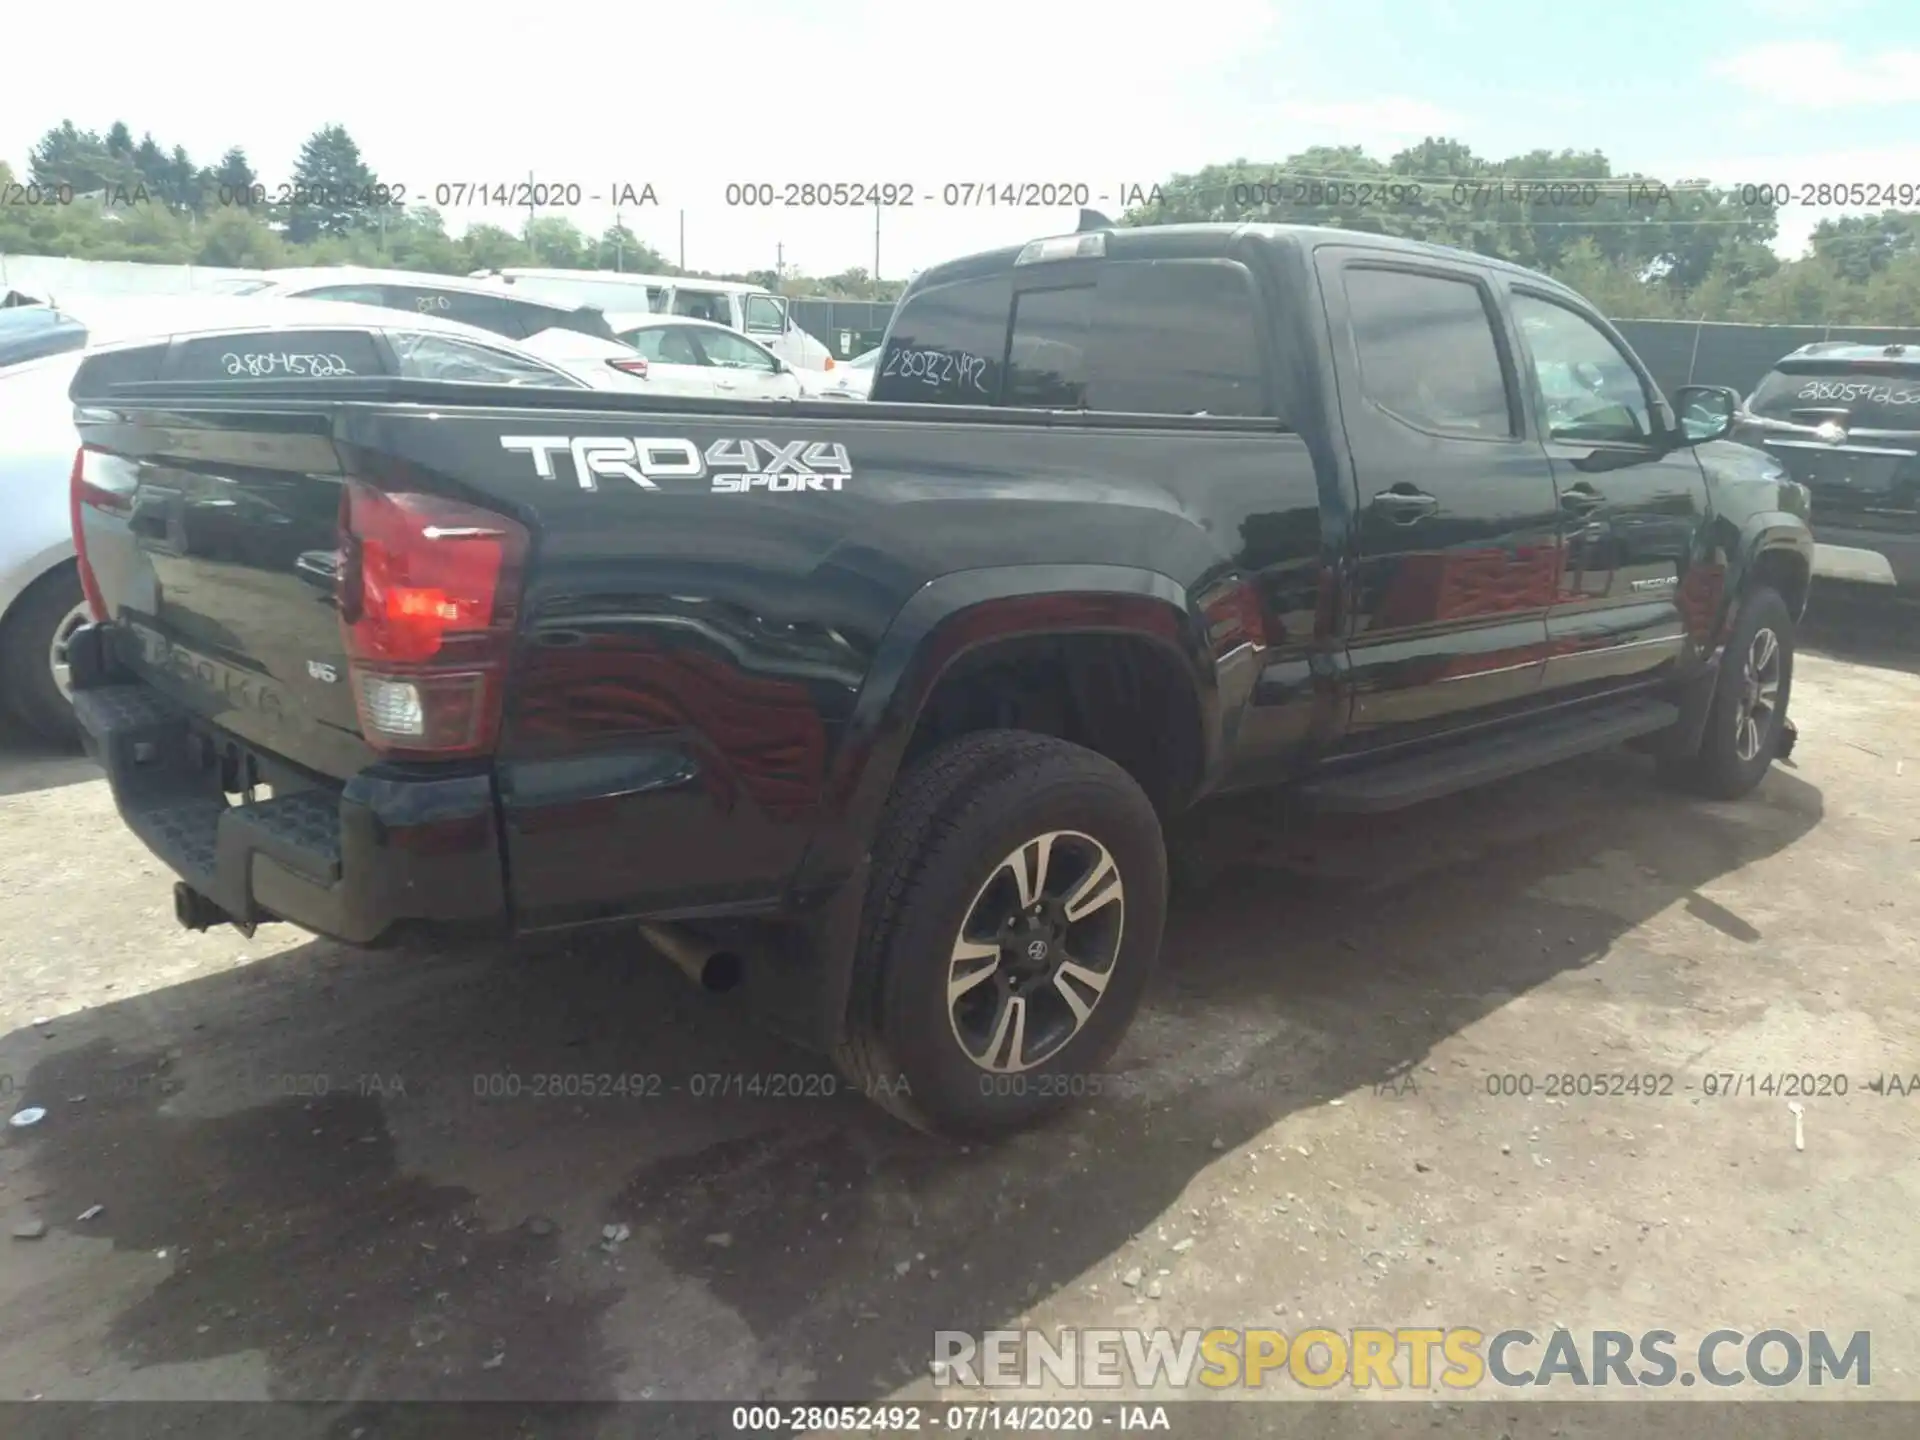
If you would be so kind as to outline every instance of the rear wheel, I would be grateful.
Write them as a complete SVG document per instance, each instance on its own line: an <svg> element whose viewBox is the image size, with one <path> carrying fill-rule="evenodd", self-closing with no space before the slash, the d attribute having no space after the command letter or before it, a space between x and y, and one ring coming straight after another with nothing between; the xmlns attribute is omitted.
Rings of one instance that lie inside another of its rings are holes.
<svg viewBox="0 0 1920 1440"><path fill-rule="evenodd" d="M42 738L65 746L77 742L77 728L70 701L68 647L74 632L91 620L75 566L68 564L40 578L19 597L0 629L0 688L16 717Z"/></svg>
<svg viewBox="0 0 1920 1440"><path fill-rule="evenodd" d="M1166 859L1157 815L1140 786L1111 760L1067 742L1026 732L991 730L961 737L926 756L900 782L880 830L856 970L855 1005L839 1060L853 1082L895 1114L921 1128L959 1135L988 1135L1015 1130L1103 1088L1096 1068L1114 1051L1136 1012L1157 957L1166 905Z"/></svg>
<svg viewBox="0 0 1920 1440"><path fill-rule="evenodd" d="M1793 619L1784 599L1769 587L1757 587L1747 595L1724 654L1700 749L1692 755L1662 763L1662 778L1685 789L1717 799L1739 799L1758 785L1778 752L1792 685L1794 649Z"/></svg>

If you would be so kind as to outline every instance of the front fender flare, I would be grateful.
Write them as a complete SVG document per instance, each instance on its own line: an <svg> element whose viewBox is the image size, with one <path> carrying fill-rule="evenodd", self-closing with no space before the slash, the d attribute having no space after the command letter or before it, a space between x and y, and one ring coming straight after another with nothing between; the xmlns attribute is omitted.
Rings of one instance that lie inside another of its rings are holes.
<svg viewBox="0 0 1920 1440"><path fill-rule="evenodd" d="M1715 634L1723 640L1731 628L1739 597L1743 594L1763 554L1783 550L1793 552L1811 576L1816 544L1804 519L1787 511L1761 511L1747 517L1740 529L1733 567ZM1797 624L1807 607L1805 590L1794 619Z"/></svg>

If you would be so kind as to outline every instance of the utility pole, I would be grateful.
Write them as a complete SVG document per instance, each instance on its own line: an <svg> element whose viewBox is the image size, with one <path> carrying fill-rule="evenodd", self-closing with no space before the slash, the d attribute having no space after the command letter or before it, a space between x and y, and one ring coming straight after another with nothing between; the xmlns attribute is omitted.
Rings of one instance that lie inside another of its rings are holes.
<svg viewBox="0 0 1920 1440"><path fill-rule="evenodd" d="M872 273L872 280L877 284L880 279L881 231L881 219L882 207L877 197L875 203L874 258Z"/></svg>
<svg viewBox="0 0 1920 1440"><path fill-rule="evenodd" d="M529 188L528 219L524 239L531 246L532 228L536 213L534 202L535 171L529 170Z"/></svg>
<svg viewBox="0 0 1920 1440"><path fill-rule="evenodd" d="M624 247L623 212L617 207L615 221L616 273L623 271Z"/></svg>
<svg viewBox="0 0 1920 1440"><path fill-rule="evenodd" d="M683 208L679 212L679 258L677 268L684 273L686 268L685 249L685 212Z"/></svg>
<svg viewBox="0 0 1920 1440"><path fill-rule="evenodd" d="M784 274L784 247L783 242L776 242L776 261L775 274L777 282Z"/></svg>

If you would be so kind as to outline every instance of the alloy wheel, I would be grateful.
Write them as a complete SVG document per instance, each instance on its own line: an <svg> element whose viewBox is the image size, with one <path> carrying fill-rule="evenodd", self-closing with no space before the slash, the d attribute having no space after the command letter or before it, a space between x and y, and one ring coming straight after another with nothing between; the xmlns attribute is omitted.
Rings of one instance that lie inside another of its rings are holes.
<svg viewBox="0 0 1920 1440"><path fill-rule="evenodd" d="M1736 716L1735 751L1742 763L1751 763L1774 732L1781 678L1781 651L1778 638L1771 628L1763 627L1756 631L1749 645L1742 677L1742 692Z"/></svg>
<svg viewBox="0 0 1920 1440"><path fill-rule="evenodd" d="M951 950L947 991L950 1026L955 1039L976 1066L991 1073L1009 1074L1031 1069L1055 1055L1085 1027L1113 976L1124 930L1125 890L1117 864L1105 846L1082 832L1060 830L1040 834L1004 857L975 895Z"/></svg>

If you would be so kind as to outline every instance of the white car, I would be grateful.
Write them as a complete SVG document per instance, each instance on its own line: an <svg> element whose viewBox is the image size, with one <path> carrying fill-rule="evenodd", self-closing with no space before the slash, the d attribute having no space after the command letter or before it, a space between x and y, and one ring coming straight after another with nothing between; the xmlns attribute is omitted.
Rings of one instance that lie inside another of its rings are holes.
<svg viewBox="0 0 1920 1440"><path fill-rule="evenodd" d="M638 389L630 349L618 342L601 310L569 301L553 301L503 290L500 286L479 280L417 272L340 266L286 269L227 289L226 294L256 298L294 298L364 304L457 322L497 334L581 377L595 388Z"/></svg>
<svg viewBox="0 0 1920 1440"><path fill-rule="evenodd" d="M869 399L875 375L875 366L882 347L875 347L850 360L837 363L834 369L825 374L815 392L820 398Z"/></svg>
<svg viewBox="0 0 1920 1440"><path fill-rule="evenodd" d="M495 334L428 314L325 301L265 299L250 295L104 298L63 303L61 315L78 321L60 351L0 366L0 698L27 727L56 743L71 743L73 722L68 695L67 640L90 617L79 580L71 533L70 484L78 447L67 390L87 348L162 333L212 333L228 329L258 331L262 303L275 306L278 326L364 334L373 374L562 389L646 389L646 380L601 361L565 364L537 356ZM633 350L608 339L617 363L637 362ZM339 356L308 354L304 360L334 363Z"/></svg>
<svg viewBox="0 0 1920 1440"><path fill-rule="evenodd" d="M612 314L648 313L715 322L763 344L797 371L826 371L836 367L829 349L792 319L788 300L754 284L692 277L647 275L619 272L515 268L477 273L474 278L515 293L558 304L590 305Z"/></svg>
<svg viewBox="0 0 1920 1440"><path fill-rule="evenodd" d="M722 398L798 400L817 397L832 372L799 371L768 348L719 323L648 312L608 315L608 321L620 341L636 351L646 364L645 377L656 393L718 396Z"/></svg>

